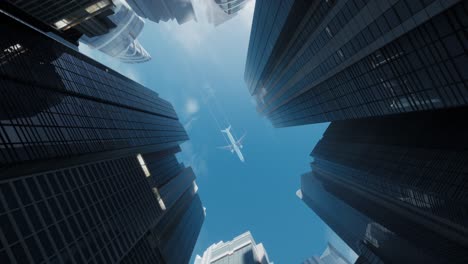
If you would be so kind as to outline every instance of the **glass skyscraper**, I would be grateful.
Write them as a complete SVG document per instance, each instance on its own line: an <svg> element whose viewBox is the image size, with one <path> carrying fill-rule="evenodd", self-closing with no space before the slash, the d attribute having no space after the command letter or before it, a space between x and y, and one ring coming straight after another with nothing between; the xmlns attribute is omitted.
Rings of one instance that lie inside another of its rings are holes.
<svg viewBox="0 0 468 264"><path fill-rule="evenodd" d="M170 103L158 97L156 93L14 19L4 14L0 13L0 81L0 200L0 263L188 263L204 218L204 211L198 195L194 172L177 161L175 154L180 151L179 144L188 138Z"/></svg>
<svg viewBox="0 0 468 264"><path fill-rule="evenodd" d="M250 232L248 231L227 242L221 241L212 245L204 252L203 256L197 255L195 262L195 264L264 264L269 264L270 262L267 254L262 244L256 244Z"/></svg>
<svg viewBox="0 0 468 264"><path fill-rule="evenodd" d="M232 15L230 14L234 14L241 10L249 0L214 0L221 8L226 13Z"/></svg>
<svg viewBox="0 0 468 264"><path fill-rule="evenodd" d="M370 248L378 255L383 257L389 263L438 263L427 256L416 246L396 235L391 231L379 224L364 212L359 211L349 204L347 200L342 199L333 192L335 185L321 178L321 175L314 171L301 176L301 188L297 193L298 197L309 207L357 254L360 255L364 253L362 245L369 245L365 249Z"/></svg>
<svg viewBox="0 0 468 264"><path fill-rule="evenodd" d="M245 72L245 80L250 92L256 99L259 112L268 117L276 127L281 127L340 120L352 119L463 106L468 105L468 62L466 32L467 28L468 6L467 1L455 0L392 0L298 1L291 0L279 1L257 0L255 8Z"/></svg>
<svg viewBox="0 0 468 264"><path fill-rule="evenodd" d="M468 238L466 189L468 156L465 125L468 103L468 42L466 37L468 10L468 1L409 0L279 1L257 0L252 27L244 77L250 92L256 99L258 111L270 119L275 127L283 127L333 121L322 139L313 150L312 174L303 177L301 197L356 253L362 253L361 261L368 260L392 263L467 263Z"/></svg>
<svg viewBox="0 0 468 264"><path fill-rule="evenodd" d="M376 223L366 230L367 244L383 250L378 256L384 261L393 256L398 256L393 251L401 252L402 246L392 242L401 238L416 247L439 263L465 263L468 259L467 251L468 245L468 207L466 177L468 166L467 138L468 126L463 122L468 114L466 107L461 109L440 110L429 112L418 112L381 118L333 122L312 152L314 159L312 166L315 177L326 184L328 193L361 213ZM339 221L348 222L346 217L341 216L343 211L336 211L335 216L330 216L332 220L345 219ZM379 237L388 237L389 234L393 237L384 239L385 243L379 243ZM313 202L327 206L317 198ZM345 239L338 230L337 234ZM355 247L348 243L357 252ZM386 247L391 250L387 252Z"/></svg>
<svg viewBox="0 0 468 264"><path fill-rule="evenodd" d="M143 48L137 39L143 28L144 24L143 19L136 14L131 8L124 4L118 4L113 11L116 13L108 18L117 26L106 34L93 37L83 36L80 40L91 47L97 49L110 56L126 63L139 63L148 61L152 58L147 51Z"/></svg>
<svg viewBox="0 0 468 264"><path fill-rule="evenodd" d="M328 242L328 246L320 257L315 256L310 258L309 258L302 263L304 264L351 264L347 259L347 258L340 253L334 246L329 243Z"/></svg>

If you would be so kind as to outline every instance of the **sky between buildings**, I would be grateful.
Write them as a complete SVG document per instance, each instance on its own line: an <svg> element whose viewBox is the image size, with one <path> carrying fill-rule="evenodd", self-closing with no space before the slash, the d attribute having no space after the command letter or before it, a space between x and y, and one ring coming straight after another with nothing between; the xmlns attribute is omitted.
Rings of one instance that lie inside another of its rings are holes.
<svg viewBox="0 0 468 264"><path fill-rule="evenodd" d="M79 49L112 68L154 90L162 97L173 104L190 137L190 141L183 144L179 159L188 166L192 166L196 174L200 197L207 210L207 215L192 257L191 264L195 255L202 254L207 247L221 240L227 241L250 229L257 242L263 242L271 260L278 264L298 263L313 255L321 255L328 240L353 261L357 256L294 194L300 187L300 174L311 170L309 154L327 127L328 123L277 129L273 128L267 119L258 114L243 78L254 6L253 1L234 18L215 28L204 21L200 14L197 23L192 21L180 26L172 21L158 24L148 21L138 39L152 57L151 61L140 64L124 64L81 45ZM246 133L243 151L246 162L242 164L234 153L216 148L227 144L218 128L228 124L232 125L235 136L239 137ZM198 0L194 2L196 13L203 13L203 5Z"/></svg>

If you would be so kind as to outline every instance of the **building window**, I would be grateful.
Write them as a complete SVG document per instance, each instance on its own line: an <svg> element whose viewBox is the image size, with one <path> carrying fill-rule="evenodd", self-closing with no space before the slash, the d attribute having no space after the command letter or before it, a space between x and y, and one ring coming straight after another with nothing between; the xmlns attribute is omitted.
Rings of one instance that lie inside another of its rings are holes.
<svg viewBox="0 0 468 264"><path fill-rule="evenodd" d="M64 28L70 24L71 22L66 19L62 19L54 23L54 25L57 29L61 29Z"/></svg>
<svg viewBox="0 0 468 264"><path fill-rule="evenodd" d="M151 175L149 171L141 154L138 154L137 157L138 160L142 169L145 174L146 177L149 177Z"/></svg>
<svg viewBox="0 0 468 264"><path fill-rule="evenodd" d="M166 210L166 207L163 200L162 199L158 190L156 187L153 187L152 190L160 206L160 207L162 210Z"/></svg>
<svg viewBox="0 0 468 264"><path fill-rule="evenodd" d="M100 10L109 6L110 4L108 0L104 0L100 1L87 7L85 10L90 14L92 14Z"/></svg>

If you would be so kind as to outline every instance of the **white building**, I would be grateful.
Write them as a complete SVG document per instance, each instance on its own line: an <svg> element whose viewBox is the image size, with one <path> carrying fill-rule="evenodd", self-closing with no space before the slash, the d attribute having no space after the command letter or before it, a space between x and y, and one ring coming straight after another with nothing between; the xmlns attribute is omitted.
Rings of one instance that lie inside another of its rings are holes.
<svg viewBox="0 0 468 264"><path fill-rule="evenodd" d="M138 63L148 61L152 58L136 39L143 29L144 23L143 19L138 16L134 11L125 4L117 3L114 12L116 13L108 18L117 26L107 34L90 38L86 36L84 36L79 40L95 49L97 49L110 56L118 59L126 63Z"/></svg>
<svg viewBox="0 0 468 264"><path fill-rule="evenodd" d="M258 264L272 264L269 260L268 256L264 248L262 243L256 244L250 232L248 231L227 242L221 241L212 245L204 252L202 256L197 255L194 264L220 264L224 263L235 264L249 264L253 263Z"/></svg>

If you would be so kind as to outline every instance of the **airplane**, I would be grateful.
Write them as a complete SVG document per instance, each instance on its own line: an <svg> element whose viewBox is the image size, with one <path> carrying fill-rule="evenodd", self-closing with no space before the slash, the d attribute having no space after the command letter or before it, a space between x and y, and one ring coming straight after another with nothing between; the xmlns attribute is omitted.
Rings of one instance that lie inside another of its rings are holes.
<svg viewBox="0 0 468 264"><path fill-rule="evenodd" d="M221 130L221 132L226 133L228 138L230 142L230 145L219 147L217 148L222 149L223 149L231 151L231 153L234 153L235 152L239 158L241 162L245 162L244 156L243 155L240 149L243 148L242 141L244 139L245 135L245 133L237 142L231 133L230 128L231 130L231 125L229 125L229 127L223 130Z"/></svg>

